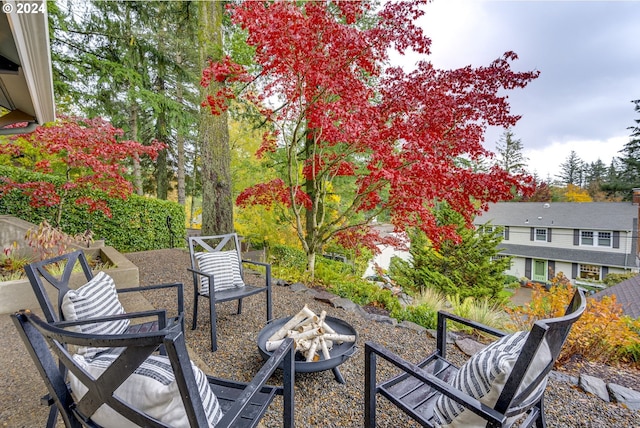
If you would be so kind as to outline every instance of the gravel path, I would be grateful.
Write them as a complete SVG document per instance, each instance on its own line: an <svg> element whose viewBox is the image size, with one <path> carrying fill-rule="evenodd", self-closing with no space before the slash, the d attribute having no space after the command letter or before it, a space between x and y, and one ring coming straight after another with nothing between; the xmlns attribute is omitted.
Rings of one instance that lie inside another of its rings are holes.
<svg viewBox="0 0 640 428"><path fill-rule="evenodd" d="M306 292L293 292L290 287L273 286L273 309L275 318L291 315L307 304L315 312L326 310L329 316L341 318L353 326L359 334L356 353L339 367L346 384L336 382L331 371L297 374L295 385L295 411L296 425L300 427L357 427L363 425L364 341L374 341L415 363L435 348L435 340L428 335L414 330L368 320L359 313L338 309L314 299ZM125 255L140 268L141 285L171 282L185 283L187 344L209 368L209 374L249 382L263 364L255 340L265 321L264 297L259 295L244 299L243 315L235 315L236 307L234 302L218 304L218 352L212 353L209 349L209 324L206 300L201 301L197 329L192 331L190 327L192 319L192 278L185 268L189 265L188 254L185 250L159 250ZM47 410L37 404L45 389L21 343L8 316L0 319L0 359L2 363L0 425L13 428L43 426ZM546 393L546 411L548 427L621 427L640 428L640 412L627 409L617 404L604 402L565 383L550 379ZM378 399L378 427L412 427L418 425L383 399ZM280 427L282 408L281 399L277 398L263 421L264 427ZM145 297L156 307L174 307L176 303L167 301L156 293ZM450 357L461 364L465 357L452 347L448 352ZM380 378L387 377L393 370L384 366L379 369ZM281 384L281 376L277 371L270 383ZM248 275L247 282L261 281L258 275Z"/></svg>

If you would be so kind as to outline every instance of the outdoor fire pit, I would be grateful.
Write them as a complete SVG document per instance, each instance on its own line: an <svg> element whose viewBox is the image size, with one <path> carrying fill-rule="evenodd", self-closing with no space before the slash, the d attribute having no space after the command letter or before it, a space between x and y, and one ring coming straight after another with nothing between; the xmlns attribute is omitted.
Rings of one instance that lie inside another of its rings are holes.
<svg viewBox="0 0 640 428"><path fill-rule="evenodd" d="M305 308L297 316L277 319L270 322L259 332L257 342L259 351L264 359L268 359L277 347L278 342L270 340L278 333L283 337L292 337L296 335L300 337L323 338L316 340L316 346L309 350L313 343L309 344L301 343L293 337L296 344L295 367L295 372L317 372L331 369L337 382L346 383L337 367L344 362L355 353L356 347L357 334L354 328L343 320L333 317L322 315L320 327L312 326L310 322L302 320L300 315L306 310L317 318L321 318ZM295 331L290 328L307 322L307 327L301 327ZM320 333L313 334L313 328L319 329ZM325 342L325 349L321 348L323 340ZM282 336L284 327L284 336Z"/></svg>

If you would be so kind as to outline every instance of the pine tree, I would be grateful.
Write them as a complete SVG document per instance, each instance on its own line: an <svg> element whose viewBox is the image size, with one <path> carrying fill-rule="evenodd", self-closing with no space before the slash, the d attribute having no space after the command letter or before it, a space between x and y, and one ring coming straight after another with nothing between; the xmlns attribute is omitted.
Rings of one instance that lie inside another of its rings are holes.
<svg viewBox="0 0 640 428"><path fill-rule="evenodd" d="M445 207L441 207L437 215L443 221L457 221L459 225L460 242L445 241L438 250L430 243L423 232L415 230L410 234L411 242L410 249L411 261L394 258L390 264L389 275L401 286L416 290L427 288L435 288L446 295L453 296L457 295L463 299L467 297L483 298L487 297L495 301L500 300L504 281L504 271L510 266L510 257L497 257L501 251L498 247L503 238L503 229L486 224L478 231L464 227L464 221L460 215Z"/></svg>
<svg viewBox="0 0 640 428"><path fill-rule="evenodd" d="M523 145L520 139L515 139L511 129L507 129L502 135L496 146L496 152L497 156L496 164L509 173L518 174L526 173L526 168L528 159L523 155Z"/></svg>
<svg viewBox="0 0 640 428"><path fill-rule="evenodd" d="M584 163L578 156L576 152L572 150L566 159L565 162L560 165L560 172L557 176L563 184L567 185L572 184L581 187L583 182L584 167Z"/></svg>

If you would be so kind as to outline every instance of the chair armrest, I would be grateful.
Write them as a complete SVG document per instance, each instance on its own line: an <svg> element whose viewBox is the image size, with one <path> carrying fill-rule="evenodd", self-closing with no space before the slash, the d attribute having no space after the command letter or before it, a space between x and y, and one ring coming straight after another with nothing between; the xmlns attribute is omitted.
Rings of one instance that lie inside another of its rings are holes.
<svg viewBox="0 0 640 428"><path fill-rule="evenodd" d="M187 270L197 275L208 277L210 280L213 276L213 274L209 274L196 269L191 268L187 268ZM195 277L194 278L195 280Z"/></svg>
<svg viewBox="0 0 640 428"><path fill-rule="evenodd" d="M287 338L271 356L265 363L239 396L234 404L225 414L216 426L227 427L233 425L237 420L242 412L251 402L252 397L261 390L271 376L278 367L283 363L284 383L283 388L285 399L285 407L288 405L286 401L290 399L291 417L293 413L293 391L294 373L293 339ZM292 376L287 376L288 372ZM285 421L285 426L289 425Z"/></svg>
<svg viewBox="0 0 640 428"><path fill-rule="evenodd" d="M258 266L264 267L265 269L265 285L267 288L271 288L271 264L263 262L261 262L250 260L248 260L244 259L240 261L243 263L252 264Z"/></svg>
<svg viewBox="0 0 640 428"><path fill-rule="evenodd" d="M452 387L452 386L438 378L430 374L418 366L401 358L397 355L377 344L370 342L365 342L365 366L371 365L372 359L368 356L372 353L378 355L390 363L441 393L452 399L488 421L502 426L507 420L506 416L489 407L473 397ZM370 369L366 367L366 372ZM372 363L375 364L375 359Z"/></svg>
<svg viewBox="0 0 640 428"><path fill-rule="evenodd" d="M103 317L89 318L81 320L71 321L59 321L50 324L60 328L88 324L94 324L99 322L114 321L125 319L131 319L149 317L157 317L160 329L166 327L166 310L146 310L148 311L143 311L107 316Z"/></svg>
<svg viewBox="0 0 640 428"><path fill-rule="evenodd" d="M182 283L167 283L163 284L159 284L145 286L117 289L118 293L138 292L145 291L158 290L171 288L175 288L177 292L177 311L179 316L183 314L184 310L184 287Z"/></svg>
<svg viewBox="0 0 640 428"><path fill-rule="evenodd" d="M437 336L436 340L437 350L439 354L442 358L446 358L446 329L447 319L451 320L497 337L503 337L508 333L482 324L450 313L445 311L439 311L437 318Z"/></svg>
<svg viewBox="0 0 640 428"><path fill-rule="evenodd" d="M265 267L270 267L271 265L272 264L268 263L256 261L246 259L242 259L241 262L244 263L252 264Z"/></svg>

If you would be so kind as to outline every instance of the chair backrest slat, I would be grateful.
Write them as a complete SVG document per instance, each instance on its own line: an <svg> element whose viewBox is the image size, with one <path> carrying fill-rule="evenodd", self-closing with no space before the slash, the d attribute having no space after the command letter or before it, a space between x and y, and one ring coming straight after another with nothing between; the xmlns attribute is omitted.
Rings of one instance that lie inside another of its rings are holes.
<svg viewBox="0 0 640 428"><path fill-rule="evenodd" d="M235 232L230 234L205 236L197 236L189 237L188 241L191 263L193 269L198 269L197 261L194 254L199 251L212 252L217 252L227 250L236 252L238 259L241 276L243 273L243 267L241 262L242 258L238 235Z"/></svg>
<svg viewBox="0 0 640 428"><path fill-rule="evenodd" d="M77 263L80 265L86 282L93 278L93 274L83 250L78 250L73 252L45 260L28 264L24 268L33 290L48 322L57 322L63 320L61 308L64 295L70 290L70 285L73 270ZM64 268L59 276L54 276L51 272L52 268L59 269L59 266L64 263ZM55 294L56 302L55 307L48 296L50 292Z"/></svg>

